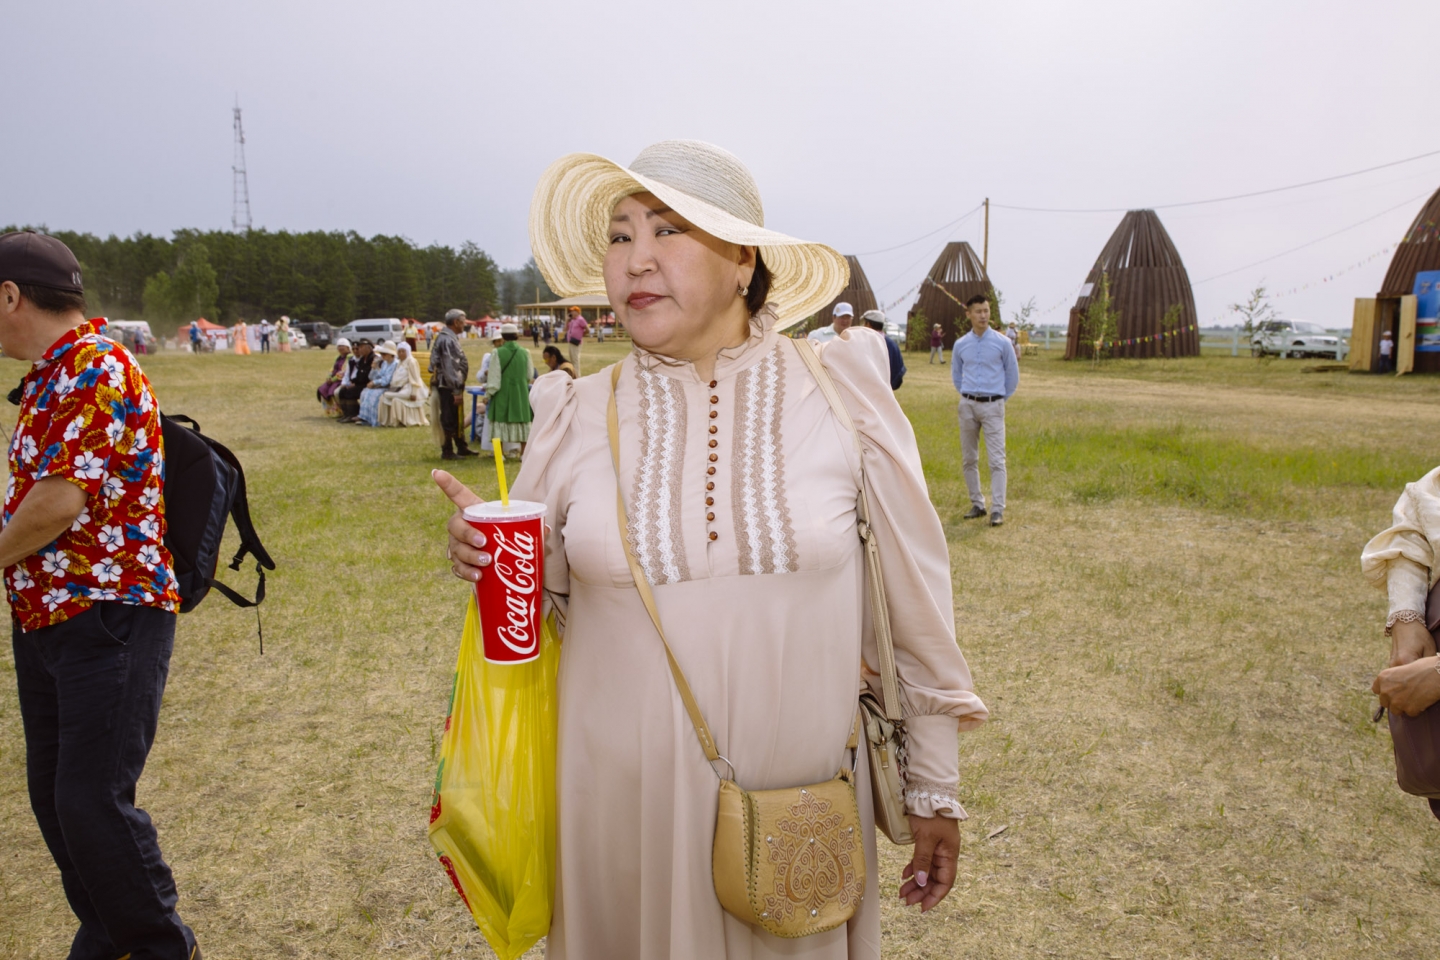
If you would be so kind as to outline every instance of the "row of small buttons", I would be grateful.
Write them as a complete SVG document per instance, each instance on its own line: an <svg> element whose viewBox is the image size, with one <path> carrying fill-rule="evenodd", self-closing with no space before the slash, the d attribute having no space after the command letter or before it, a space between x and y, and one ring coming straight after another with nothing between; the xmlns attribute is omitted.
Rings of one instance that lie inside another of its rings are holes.
<svg viewBox="0 0 1440 960"><path fill-rule="evenodd" d="M709 414L710 423L709 428L710 439L707 444L711 450L709 454L709 465L706 471L707 476L706 487L707 494L705 498L707 527L715 521L715 513L710 509L714 504L713 492L715 485L713 478L717 469L715 465L718 460L718 455L715 451L718 446L718 440L715 435L719 432L715 422L720 414L716 408L719 402L719 396L713 393L709 397L711 407ZM712 542L718 540L718 533L712 529L708 533L708 540ZM707 386L713 391L717 386L718 380L711 380Z"/></svg>

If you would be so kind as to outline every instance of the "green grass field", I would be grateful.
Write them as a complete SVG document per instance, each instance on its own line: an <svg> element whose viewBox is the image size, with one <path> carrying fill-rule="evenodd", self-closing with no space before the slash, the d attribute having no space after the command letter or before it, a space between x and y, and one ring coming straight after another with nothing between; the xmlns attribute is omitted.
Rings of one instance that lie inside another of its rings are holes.
<svg viewBox="0 0 1440 960"><path fill-rule="evenodd" d="M952 541L958 633L993 721L961 741L965 822L959 884L949 899L925 919L894 906L902 852L883 851L886 956L910 958L1153 957L1429 957L1440 935L1440 822L1394 786L1388 735L1369 724L1369 681L1385 657L1383 596L1361 581L1358 550L1387 520L1400 486L1434 466L1440 380L1304 372L1312 363L1207 357L1167 363L1115 361L1097 370L1049 357L1025 358L1020 392L1009 407L1010 506L1001 529L961 521L965 500L949 371L914 353L901 398L916 427L934 500ZM245 461L256 522L278 565L264 609L265 655L257 650L255 616L214 597L181 620L159 738L139 790L179 881L183 909L210 959L489 956L424 838L430 791L466 594L445 565L442 523L450 511L427 477L440 460L427 430L378 431L326 421L312 395L332 359L314 351L286 356L154 356L144 362L167 411L189 413ZM0 957L51 958L65 953L73 922L25 798L22 739L8 644L0 684ZM495 492L494 468L481 460L457 471L487 497ZM620 356L623 345L586 346L587 371ZM0 360L0 382L14 382L22 366ZM253 574L226 576L248 591Z"/></svg>

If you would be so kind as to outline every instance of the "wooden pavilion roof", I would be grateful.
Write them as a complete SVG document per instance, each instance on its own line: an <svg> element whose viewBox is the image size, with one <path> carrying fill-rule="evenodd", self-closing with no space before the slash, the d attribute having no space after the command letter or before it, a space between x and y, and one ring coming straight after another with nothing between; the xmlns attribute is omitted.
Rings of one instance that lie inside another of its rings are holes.
<svg viewBox="0 0 1440 960"><path fill-rule="evenodd" d="M1437 190L1420 210L1392 258L1378 297L1382 298L1409 295L1413 293L1415 274L1422 271L1440 270L1440 190Z"/></svg>
<svg viewBox="0 0 1440 960"><path fill-rule="evenodd" d="M1089 355L1090 345L1081 341L1081 325L1094 293L1098 293L1103 277L1108 277L1113 310L1119 313L1111 356L1137 358L1167 356L1194 356L1199 354L1198 319L1188 275L1177 249L1154 210L1133 210L1126 213L1087 276L1086 285L1071 311L1065 358ZM1160 338L1162 317L1175 304L1181 305L1179 336Z"/></svg>
<svg viewBox="0 0 1440 960"><path fill-rule="evenodd" d="M908 314L913 332L917 318L923 313L925 325L923 342L928 346L930 330L936 322L941 325L946 350L953 346L954 340L969 330L969 324L961 304L977 294L989 296L993 291L993 286L978 256L967 242L949 242L933 265L920 289L918 299Z"/></svg>

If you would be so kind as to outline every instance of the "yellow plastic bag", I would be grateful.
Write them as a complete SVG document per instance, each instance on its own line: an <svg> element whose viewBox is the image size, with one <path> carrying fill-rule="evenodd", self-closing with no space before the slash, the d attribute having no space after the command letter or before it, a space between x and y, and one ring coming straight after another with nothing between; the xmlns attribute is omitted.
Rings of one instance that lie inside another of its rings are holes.
<svg viewBox="0 0 1440 960"><path fill-rule="evenodd" d="M555 803L556 677L560 647L550 619L543 624L540 655L529 663L504 665L485 661L476 602L472 594L466 618L435 784L429 835L443 865L478 926L501 960L517 958L549 932L554 897Z"/></svg>

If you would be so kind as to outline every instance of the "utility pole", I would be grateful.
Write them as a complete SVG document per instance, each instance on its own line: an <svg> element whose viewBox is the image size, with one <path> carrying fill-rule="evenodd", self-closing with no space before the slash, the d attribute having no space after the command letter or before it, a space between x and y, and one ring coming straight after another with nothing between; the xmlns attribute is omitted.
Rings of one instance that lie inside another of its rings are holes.
<svg viewBox="0 0 1440 960"><path fill-rule="evenodd" d="M237 95L236 104L233 110L234 156L232 167L233 187L232 229L238 232L251 230L252 223L244 149L245 138L243 133L242 118Z"/></svg>
<svg viewBox="0 0 1440 960"><path fill-rule="evenodd" d="M984 238L983 243L982 266L988 278L988 240L989 234L990 202L987 196L984 201ZM238 122L238 109L237 111L237 124Z"/></svg>

